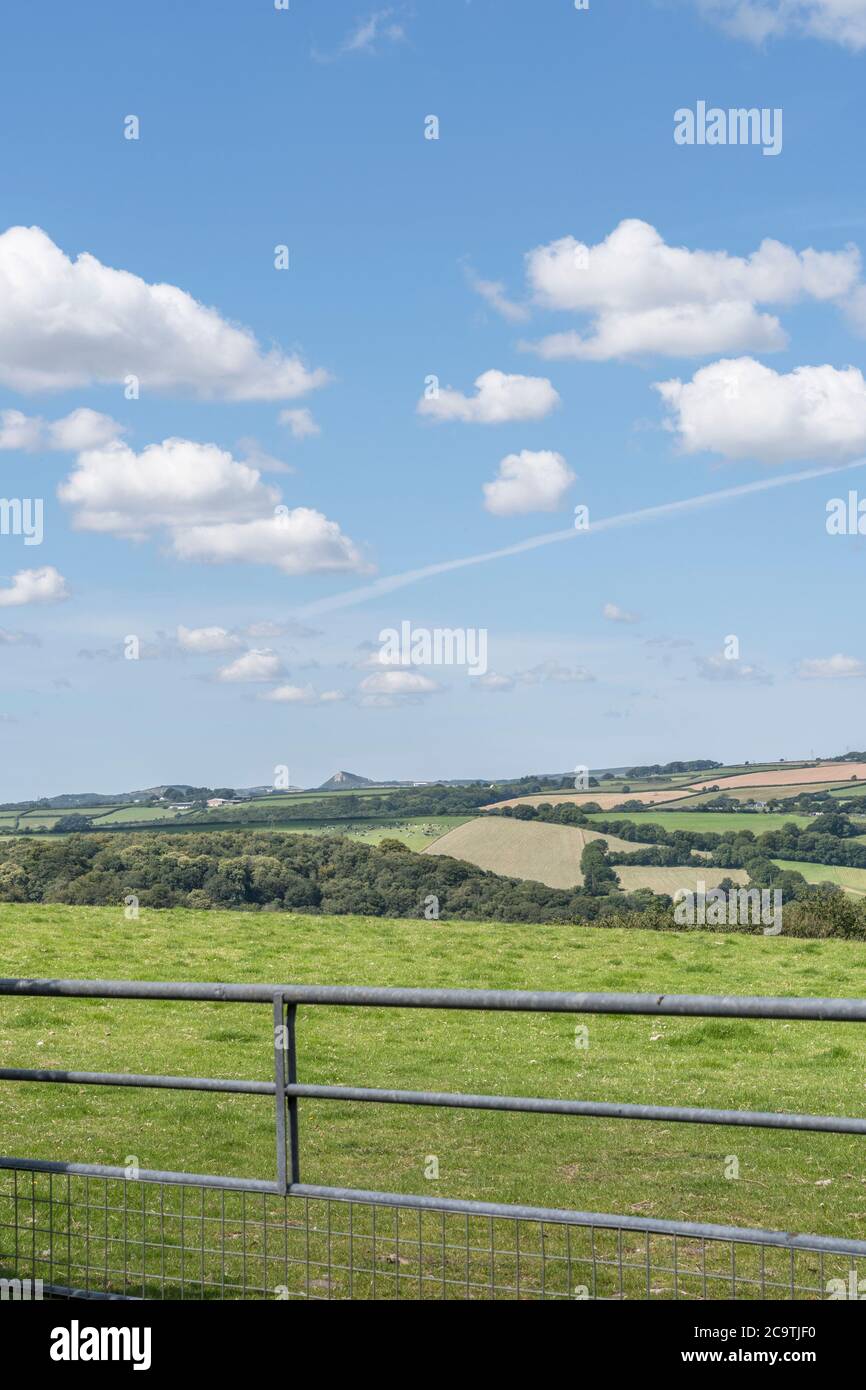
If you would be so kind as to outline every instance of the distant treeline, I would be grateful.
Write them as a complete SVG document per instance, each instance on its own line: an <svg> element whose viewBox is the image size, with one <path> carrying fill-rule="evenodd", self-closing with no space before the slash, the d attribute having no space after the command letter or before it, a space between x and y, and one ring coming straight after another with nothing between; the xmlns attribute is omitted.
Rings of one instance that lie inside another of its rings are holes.
<svg viewBox="0 0 866 1390"><path fill-rule="evenodd" d="M645 890L627 895L618 892L611 861L601 841L587 845L581 862L588 883L584 889L560 890L500 876L443 856L419 855L394 840L373 848L339 836L284 835L251 831L167 837L154 834L71 836L65 839L5 841L0 848L0 903L67 903L122 908L132 897L144 908L223 909L424 919L496 921L503 923L552 923L691 931L674 920L672 898ZM866 905L835 890L810 889L800 898L785 897L784 930L787 935L866 939ZM716 930L761 932L760 925L712 927Z"/></svg>
<svg viewBox="0 0 866 1390"><path fill-rule="evenodd" d="M494 790L488 785L465 787L433 786L386 791L379 794L331 793L312 799L301 799L286 794L271 802L220 807L217 813L220 822L228 825L289 825L293 821L320 820L330 822L372 817L440 815L471 815L480 807L497 799L527 794L529 787L522 783ZM189 812L184 818L184 825L213 824L215 812ZM538 792L551 791L551 785L525 779L531 789Z"/></svg>
<svg viewBox="0 0 866 1390"><path fill-rule="evenodd" d="M143 906L240 909L419 918L425 917L512 922L590 922L612 913L639 913L657 901L649 890L613 899L581 889L563 890L493 874L463 861L414 853L394 839L374 847L336 835L285 835L248 830L171 836L156 834L72 835L63 839L9 840L0 845L0 902L58 902L83 905L120 905L131 895Z"/></svg>
<svg viewBox="0 0 866 1390"><path fill-rule="evenodd" d="M657 764L653 765L639 766L628 769L624 775L626 779L639 779L657 776L683 773L708 771L725 766L716 760L698 759L689 761L675 761L662 765Z"/></svg>

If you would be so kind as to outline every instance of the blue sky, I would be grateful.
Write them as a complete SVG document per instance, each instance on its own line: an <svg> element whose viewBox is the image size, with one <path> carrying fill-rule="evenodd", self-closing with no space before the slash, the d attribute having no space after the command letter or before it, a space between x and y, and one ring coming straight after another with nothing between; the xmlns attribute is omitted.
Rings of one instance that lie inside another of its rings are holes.
<svg viewBox="0 0 866 1390"><path fill-rule="evenodd" d="M857 614L866 537L826 533L826 502L866 484L866 471L809 479L591 534L594 521L866 457L864 205L860 186L866 5L839 0L660 0L572 1L429 0L384 4L203 0L132 7L94 0L81 10L54 1L0 18L0 468L5 499L44 499L43 544L0 534L0 800L71 790L111 791L176 779L219 786L269 783L278 764L307 786L343 766L375 778L471 777L696 757L791 757L861 747L866 645ZM454 665L385 669L375 661L381 630L413 626L486 631L487 675ZM774 157L755 144L676 144L675 112L706 107L781 110L783 145ZM590 533L392 587L376 582L571 529L575 504L589 507ZM277 246L288 246L289 269L274 268ZM140 660L125 659L126 638L138 638ZM139 118L139 139L124 138L129 115ZM434 375L440 395L421 403Z"/></svg>

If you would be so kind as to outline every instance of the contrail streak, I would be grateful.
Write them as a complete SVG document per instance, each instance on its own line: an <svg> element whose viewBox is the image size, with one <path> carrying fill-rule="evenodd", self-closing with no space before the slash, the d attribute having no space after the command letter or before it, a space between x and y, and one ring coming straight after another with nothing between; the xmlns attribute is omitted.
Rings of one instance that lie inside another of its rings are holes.
<svg viewBox="0 0 866 1390"><path fill-rule="evenodd" d="M639 524L715 506L730 500L860 468L866 465L866 458L835 467L812 469L765 479L677 501L665 503L620 514L593 522L584 531L571 527L541 534L502 548L438 563L390 576L313 602L296 611L298 616L311 616L356 605L436 575L522 553L539 547L593 535L597 533Z"/></svg>

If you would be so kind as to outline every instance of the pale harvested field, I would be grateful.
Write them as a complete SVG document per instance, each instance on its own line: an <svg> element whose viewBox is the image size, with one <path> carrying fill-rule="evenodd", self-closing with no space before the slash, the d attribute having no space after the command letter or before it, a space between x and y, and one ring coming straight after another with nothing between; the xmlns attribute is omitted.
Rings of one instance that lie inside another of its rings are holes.
<svg viewBox="0 0 866 1390"><path fill-rule="evenodd" d="M485 810L506 806L574 803L579 805L591 802L596 803L601 810L609 810L628 801L639 801L645 804L659 804L674 800L682 800L684 788L637 792L618 792L612 793L593 791L566 793L550 793L528 794L524 796L492 803L480 809Z"/></svg>
<svg viewBox="0 0 866 1390"><path fill-rule="evenodd" d="M866 778L866 763L841 763L779 770L769 775L766 770L740 774L730 777L719 776L694 782L689 785L692 790L705 790L715 785L721 790L730 787L761 787L816 783L822 782L835 784L849 780L855 776L861 780Z"/></svg>
<svg viewBox="0 0 866 1390"><path fill-rule="evenodd" d="M697 892L700 880L706 890L714 888L724 879L729 879L741 886L748 882L748 872L742 869L732 869L677 867L627 866L615 865L614 869L625 892L633 892L640 888L648 888L657 893L666 893L672 896L680 889Z"/></svg>
<svg viewBox="0 0 866 1390"><path fill-rule="evenodd" d="M750 787L730 787L720 782L718 792L691 792L679 801L670 803L670 810L676 810L680 807L694 807L701 806L713 800L720 795L728 796L733 800L743 802L793 799L805 792L839 789L839 782L806 783L795 783L784 785L762 785ZM866 793L866 784L852 783L844 785L843 791L849 789L853 791L860 785Z"/></svg>
<svg viewBox="0 0 866 1390"><path fill-rule="evenodd" d="M518 821L502 817L485 817L469 821L449 832L423 850L424 854L443 855L467 861L483 869L516 878L540 882L555 888L570 888L583 883L579 862L585 845L591 840L606 839L610 850L631 851L643 848L638 844L584 829L529 821Z"/></svg>

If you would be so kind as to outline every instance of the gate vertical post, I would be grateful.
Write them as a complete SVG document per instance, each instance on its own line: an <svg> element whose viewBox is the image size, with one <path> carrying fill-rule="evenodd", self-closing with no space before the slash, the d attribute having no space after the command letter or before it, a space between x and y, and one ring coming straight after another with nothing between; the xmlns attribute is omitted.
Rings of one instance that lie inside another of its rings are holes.
<svg viewBox="0 0 866 1390"><path fill-rule="evenodd" d="M281 1194L285 1195L288 1190L287 1166L286 1123L287 1118L286 1103L287 1042L288 1034L285 1019L285 1005L281 995L275 995L273 1005L274 1051L274 1062L276 1123L277 1184Z"/></svg>
<svg viewBox="0 0 866 1390"><path fill-rule="evenodd" d="M288 1099L289 1136L290 1154L290 1184L300 1184L299 1126L298 1117L298 1097L292 1094ZM298 1008L294 1003L287 1006L287 1083L294 1086L297 1082L296 1016Z"/></svg>

